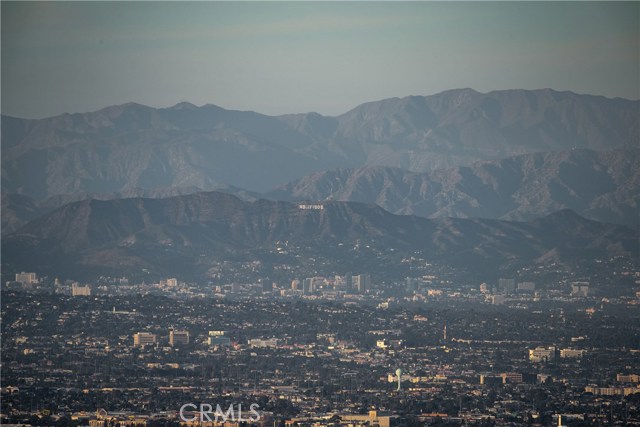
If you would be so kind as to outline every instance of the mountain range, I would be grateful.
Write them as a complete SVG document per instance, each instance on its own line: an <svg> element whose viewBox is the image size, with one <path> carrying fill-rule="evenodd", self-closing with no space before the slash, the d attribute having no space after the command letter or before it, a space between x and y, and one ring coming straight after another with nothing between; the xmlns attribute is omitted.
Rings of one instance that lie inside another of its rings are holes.
<svg viewBox="0 0 640 427"><path fill-rule="evenodd" d="M337 117L327 117L312 113L271 117L252 112L226 110L213 104L199 107L186 103L158 109L136 104L119 105L88 113L67 114L38 120L2 116L2 187L4 192L22 194L38 202L58 195L126 192L132 189L153 190L160 188L195 188L209 190L228 185L258 192L270 191L277 186L312 173L331 169L381 165L419 172L468 165L479 160L497 160L520 154L578 149L604 150L636 149L639 138L639 102L547 90L515 90L480 93L467 88L431 95L389 99L363 104Z"/></svg>
<svg viewBox="0 0 640 427"><path fill-rule="evenodd" d="M334 118L311 113L277 116L181 103L169 108L155 108L129 103L89 113L68 114L36 120L2 116L2 225L3 275L23 268L45 272L65 271L72 276L92 272L103 274L145 270L206 277L221 259L256 259L271 263L285 257L291 265L300 260L292 256L346 263L357 258L347 250L362 244L377 251L370 268L391 249L409 250L446 264L493 270L515 263L557 262L566 263L618 256L638 257L640 102L549 90L514 90L480 93L467 88L426 96L411 96L366 103ZM300 210L297 201L321 202L323 209ZM274 252L274 247L291 244L295 251ZM385 258L393 264L402 259Z"/></svg>
<svg viewBox="0 0 640 427"><path fill-rule="evenodd" d="M570 209L587 218L639 228L640 214L640 150L621 150L606 151L578 150L527 154L494 161L480 161L470 165L422 173L382 166L364 166L357 168L338 168L305 176L262 194L230 186L217 186L215 190L235 195L244 200L253 201L261 198L292 201L352 201L376 204L395 214L408 214L432 218L447 216L464 218L477 217L512 220L527 220L546 215L562 209ZM2 192L2 229L6 234L14 231L27 222L68 203L88 199L106 200L137 197L160 198L199 192L197 187L172 187L149 190L132 188L125 191L109 193L81 193L53 196L40 202L23 195Z"/></svg>
<svg viewBox="0 0 640 427"><path fill-rule="evenodd" d="M556 262L572 262L576 260L623 256L638 257L638 246L634 231L627 227L590 221L567 209L527 223L484 219L427 218L394 215L375 205L351 202L328 202L308 210L295 203L262 199L250 203L225 193L209 192L158 199L133 198L104 201L86 200L68 204L34 220L2 240L3 267L13 270L28 268L43 272L63 272L79 278L88 271L97 274L118 274L145 269L161 274L179 274L202 277L220 260L243 258L284 263L295 262L297 258L278 257L278 246L297 248L298 256L321 253L330 261L345 257L337 248L362 244L385 253L416 251L431 259L469 268L497 269L514 262L534 263L551 258Z"/></svg>
<svg viewBox="0 0 640 427"><path fill-rule="evenodd" d="M170 187L168 188L159 188L147 190L139 188L131 188L121 191L106 193L90 193L82 192L52 196L39 202L27 196L21 194L2 192L2 231L5 235L13 232L30 221L69 203L90 199L107 200L142 197L147 198L163 198L200 192L201 188L193 187ZM215 186L215 190L238 196L244 200L256 200L262 196L261 194L247 191L233 186L220 185Z"/></svg>
<svg viewBox="0 0 640 427"><path fill-rule="evenodd" d="M640 151L634 150L593 151L589 149L519 155L496 161L477 162L472 165L421 173L380 166L367 166L351 169L335 169L316 173L288 183L267 194L270 198L284 200L329 200L374 203L393 213L410 214L432 218L447 216L464 218L477 217L516 220L527 220L546 215L561 209L571 209L586 217L600 221L618 223L638 228L640 200Z"/></svg>

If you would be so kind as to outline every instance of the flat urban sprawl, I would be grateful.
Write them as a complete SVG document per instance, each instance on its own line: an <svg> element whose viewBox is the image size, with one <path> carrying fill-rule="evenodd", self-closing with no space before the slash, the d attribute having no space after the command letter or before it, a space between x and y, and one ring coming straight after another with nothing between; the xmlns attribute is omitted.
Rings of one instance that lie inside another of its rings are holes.
<svg viewBox="0 0 640 427"><path fill-rule="evenodd" d="M267 425L290 426L557 425L559 415L564 425L632 425L640 422L640 364L639 337L640 271L630 262L613 259L601 262L604 270L614 272L604 287L596 268L592 277L555 273L547 267L526 268L491 283L467 284L432 273L383 284L367 273L303 277L279 283L266 279L221 285L186 283L175 277L136 284L125 277L103 277L89 284L44 278L26 271L2 286L3 377L2 398L2 423L42 425ZM256 408L260 418L214 419L217 404L226 412L229 407ZM200 405L212 405L211 421L201 417Z"/></svg>

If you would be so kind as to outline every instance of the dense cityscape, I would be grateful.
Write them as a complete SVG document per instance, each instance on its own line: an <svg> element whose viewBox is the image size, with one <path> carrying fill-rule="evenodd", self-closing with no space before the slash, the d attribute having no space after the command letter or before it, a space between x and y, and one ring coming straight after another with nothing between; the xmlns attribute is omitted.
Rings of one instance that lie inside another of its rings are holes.
<svg viewBox="0 0 640 427"><path fill-rule="evenodd" d="M295 278L282 284L266 279L239 283L198 285L172 277L146 283L131 283L127 277L102 277L91 283L37 277L35 272L22 272L2 286L3 379L2 396L2 424L61 425L239 425L252 424L289 426L538 425L632 425L640 423L640 318L640 272L630 264L609 260L615 266L617 292L609 292L588 277L560 277L553 283L534 282L521 270L516 277L500 278L495 283L461 284L432 275L409 277L396 283L381 283L366 273ZM257 408L258 417L229 419L228 407Z"/></svg>
<svg viewBox="0 0 640 427"><path fill-rule="evenodd" d="M640 1L88 1L0 0L2 99L0 115L0 427L640 427Z"/></svg>

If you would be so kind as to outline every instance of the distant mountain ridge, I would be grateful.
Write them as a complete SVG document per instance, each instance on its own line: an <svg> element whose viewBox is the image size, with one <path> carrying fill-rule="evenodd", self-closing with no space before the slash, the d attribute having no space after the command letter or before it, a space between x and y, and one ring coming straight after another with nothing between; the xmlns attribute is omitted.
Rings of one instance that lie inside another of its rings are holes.
<svg viewBox="0 0 640 427"><path fill-rule="evenodd" d="M599 152L587 150L526 154L496 161L477 162L472 165L423 173L410 172L401 169L378 166L368 166L352 169L336 169L317 173L294 181L266 194L272 198L282 200L329 200L374 203L393 213L400 214L411 214L432 218L445 216L458 217L480 217L513 220L527 220L546 215L562 209L571 209L582 215L599 221L619 223L637 228L640 220L640 149Z"/></svg>
<svg viewBox="0 0 640 427"><path fill-rule="evenodd" d="M15 231L28 222L69 203L92 199L101 200L109 200L125 198L162 198L202 192L202 189L194 187L171 187L148 190L137 188L130 188L121 192L103 193L78 193L53 196L40 202L19 194L2 193L2 231L5 235ZM214 190L237 196L244 200L253 201L259 199L262 195L230 186L219 185Z"/></svg>
<svg viewBox="0 0 640 427"><path fill-rule="evenodd" d="M26 121L18 119L3 119L3 142L2 171L3 189L8 192L24 194L38 200L62 194L123 192L135 187L147 190L171 187L192 187L211 189L237 181L242 188L261 180L284 180L292 175L283 171L285 165L290 165L294 174L306 170L299 166L306 159L289 148L287 144L304 144L306 138L288 131L285 125L275 119L249 112L228 111L214 106L205 106L194 109L177 108L157 109L136 104L128 104L108 108L92 113L57 116L49 119ZM242 178L251 174L252 180Z"/></svg>
<svg viewBox="0 0 640 427"><path fill-rule="evenodd" d="M271 117L252 112L226 110L213 105L197 107L187 103L159 109L133 104L109 107L92 113L66 114L36 121L2 116L2 191L28 196L38 202L57 195L125 192L136 187L145 190L174 187L209 190L226 185L262 192L314 172L341 167L351 168L376 165L397 167L416 172L426 172L441 168L466 165L478 160L494 160L525 153L579 149L606 150L637 147L639 136L638 101L614 99L549 90L476 92L470 89L460 89L429 96L395 98L363 104L338 117L325 117L315 113Z"/></svg>
<svg viewBox="0 0 640 427"><path fill-rule="evenodd" d="M477 162L469 166L419 173L383 166L366 166L353 169L341 168L316 173L291 182L265 194L256 193L229 186L218 186L215 190L235 195L244 200L253 201L263 197L276 200L351 201L376 204L395 214L412 215L434 218L445 216L466 218L477 217L511 220L530 220L563 209L571 209L583 216L599 221L626 225L638 229L640 219L640 150L614 150L610 151L572 150L571 151L539 153L516 156L496 161ZM2 193L2 229L5 234L14 231L27 222L68 203L88 199L108 200L122 198L162 198L200 192L200 187L173 187L148 190L136 188L120 192L91 194L83 193L54 196L40 202L18 194Z"/></svg>
<svg viewBox="0 0 640 427"><path fill-rule="evenodd" d="M326 257L342 257L335 251L340 243L350 248L359 241L385 253L391 249L418 250L436 260L469 267L496 268L514 261L534 263L551 255L559 262L618 256L638 256L636 233L629 228L586 220L568 209L531 222L511 222L481 219L431 219L394 215L377 206L350 202L330 202L323 204L323 209L302 209L295 203L265 200L247 202L225 193L209 192L158 199L131 198L105 201L87 200L68 204L27 224L14 233L2 238L3 274L29 267L44 272L62 272L80 277L88 270L98 274L123 273L143 268L166 274L186 274L204 277L214 263L224 259L245 256L260 261L255 251L274 251L277 245L299 246L304 251L322 251Z"/></svg>
<svg viewBox="0 0 640 427"><path fill-rule="evenodd" d="M495 160L519 154L576 149L608 150L619 148L637 148L639 129L639 101L634 101L548 90L506 90L480 93L471 89L456 89L429 96L410 96L365 103L330 121L311 115L286 116L287 123L296 123L296 128L317 139L334 129L333 137L328 140L331 149L359 160L360 165L383 165L421 172L453 166L467 165L476 160Z"/></svg>

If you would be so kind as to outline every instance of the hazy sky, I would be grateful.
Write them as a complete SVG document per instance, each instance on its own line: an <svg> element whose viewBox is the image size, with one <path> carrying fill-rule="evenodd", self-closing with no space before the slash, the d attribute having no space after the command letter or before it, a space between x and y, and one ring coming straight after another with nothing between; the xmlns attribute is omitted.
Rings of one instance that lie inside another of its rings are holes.
<svg viewBox="0 0 640 427"><path fill-rule="evenodd" d="M363 2L345 3L323 2L15 2L1 1L2 18L2 113L22 117L42 117L67 112L83 112L132 101L163 108L185 100L198 105L209 103L232 109L253 110L267 114L316 111L328 115L341 114L361 103L396 96L427 95L454 88L470 87L480 91L514 88L550 88L615 97L639 99L639 2L571 2L565 3L529 2Z"/></svg>

